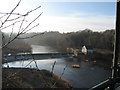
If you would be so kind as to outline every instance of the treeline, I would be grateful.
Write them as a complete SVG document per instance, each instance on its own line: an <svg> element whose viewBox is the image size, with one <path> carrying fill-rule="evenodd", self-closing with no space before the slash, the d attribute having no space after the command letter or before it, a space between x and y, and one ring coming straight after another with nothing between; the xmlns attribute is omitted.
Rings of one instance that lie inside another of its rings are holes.
<svg viewBox="0 0 120 90"><path fill-rule="evenodd" d="M103 32L94 32L90 30L86 29L86 30L80 32L70 33L68 36L68 40L69 38L72 42L71 46L74 47L82 47L84 44L87 48L91 49L96 48L96 49L100 49L113 50L114 44L114 37L115 31L113 30L107 30Z"/></svg>
<svg viewBox="0 0 120 90"><path fill-rule="evenodd" d="M26 52L25 53L31 52L31 46L22 39L15 39L15 40L9 43L9 44L2 48L2 51L3 55L6 55L10 53L13 54L22 53ZM14 35L13 33L11 37L10 34L12 33L2 33L2 42L3 46L9 42L9 40L11 40L16 36L15 32Z"/></svg>
<svg viewBox="0 0 120 90"><path fill-rule="evenodd" d="M111 29L112 30L107 30L103 32L93 32L92 30L86 29L85 30L76 32L64 33L60 33L56 31L45 32L41 33L27 33L21 37L31 37L37 34L38 34L38 35L32 38L29 38L24 41L28 42L30 44L42 45L46 46L50 46L59 51L66 51L66 48L81 48L85 45L87 48L92 49L103 49L112 51L114 46L114 38L115 30Z"/></svg>

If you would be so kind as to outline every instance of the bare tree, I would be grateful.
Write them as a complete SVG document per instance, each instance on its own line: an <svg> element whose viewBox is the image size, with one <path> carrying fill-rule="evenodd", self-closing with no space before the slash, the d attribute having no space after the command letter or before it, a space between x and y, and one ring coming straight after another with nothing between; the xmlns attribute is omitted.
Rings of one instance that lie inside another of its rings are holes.
<svg viewBox="0 0 120 90"><path fill-rule="evenodd" d="M7 13L0 12L1 17L0 18L1 23L0 26L0 31L4 31L6 29L10 29L8 28L12 27L11 33L10 33L8 42L3 44L2 47L2 48L6 46L16 39L22 39L31 38L35 36L39 35L39 34L29 37L20 38L20 36L24 34L33 29L39 25L39 23L38 23L35 25L32 24L41 16L43 12L37 15L39 16L36 17L30 22L27 21L26 18L28 16L33 12L39 9L41 6L36 7L36 8L25 13L26 14L14 13L14 12L20 4L21 2L21 0L17 3L17 5L10 11L12 12L5 12ZM14 33L14 28L17 23L18 30L17 34L12 39L13 31ZM14 18L10 18L13 16L14 16ZM27 22L27 26L26 23L25 22ZM26 25L25 26L25 27L22 26ZM19 22L19 27L18 25Z"/></svg>
<svg viewBox="0 0 120 90"><path fill-rule="evenodd" d="M0 27L0 32L6 30L6 29L10 29L11 26L12 28L12 29L7 42L3 43L2 42L1 48L7 47L7 46L15 40L18 39L25 39L34 37L40 34L36 34L32 36L28 37L21 38L20 36L27 33L29 31L33 29L39 25L39 23L38 23L35 25L32 24L41 16L43 12L39 13L32 21L28 22L26 19L26 17L27 17L33 12L39 9L41 6L39 6L29 11L28 11L24 14L18 13L14 13L14 12L19 6L22 0L19 0L19 1L13 9L9 12L4 12L6 13L0 12L1 17L0 15L0 19L1 22ZM14 30L16 23L18 28L18 31L17 33L13 38ZM33 56L32 55L33 59L34 63L35 62L37 68L37 63L35 61ZM3 33L2 36L3 40L5 38ZM10 18L13 17L15 18ZM27 25L26 23L27 21ZM19 22L19 26L18 24Z"/></svg>
<svg viewBox="0 0 120 90"><path fill-rule="evenodd" d="M0 53L2 50L2 48L6 47L15 40L18 39L25 39L34 37L38 35L40 34L38 34L28 37L21 38L20 36L24 34L25 34L39 25L39 23L38 23L34 25L33 24L42 14L44 12L39 13L32 21L28 22L26 19L26 17L27 17L33 12L39 9L41 6L39 6L29 11L28 11L24 14L18 13L14 13L14 12L19 6L22 0L19 0L19 1L13 9L9 12L0 12L0 36L1 36L0 38L3 39L5 38L4 34L1 32L11 28L12 26L12 29L7 42L1 44L0 47ZM34 56L32 56L33 58L33 60L24 67L26 67L32 62L34 61L37 69L38 69L37 63L36 62L34 58ZM18 31L17 34L14 36L13 37L15 27L17 24L18 29L17 27ZM21 71L19 71L11 75L10 74L8 78L7 76L6 79L9 79L15 75L19 72ZM0 80L1 81L0 84L2 83L2 80ZM2 75L2 74L0 75L1 77ZM15 18L10 18L13 17ZM1 64L0 66L2 66ZM2 62L1 63L2 65Z"/></svg>
<svg viewBox="0 0 120 90"><path fill-rule="evenodd" d="M2 31L6 31L4 30L9 29L11 28L11 32L10 34L7 42L3 43L2 44L0 48L1 49L5 47L7 47L9 49L7 46L13 42L14 40L21 39L25 39L32 38L39 35L43 34L45 33L39 33L31 36L25 37L20 37L30 31L39 25L39 23L38 23L34 25L33 24L42 14L44 12L39 13L32 21L28 22L26 18L27 17L33 12L39 9L41 6L36 7L36 8L29 11L24 14L18 13L13 12L17 9L21 2L21 0L19 0L19 1L15 7L9 12L3 13L5 12L0 12L0 23L1 21L0 26L0 31L2 34ZM35 63L36 69L39 69L37 65L37 63L34 57L35 56L31 54L32 58L32 59L29 63L24 66L24 68L25 68L31 64L33 62ZM5 81L7 81L14 77L17 74L22 71L22 69L18 71L17 71L14 73L13 73L6 77ZM16 24L18 28L18 30L17 35L16 33L14 37L14 31ZM67 65L66 65L61 76L60 75L60 80L62 76L63 75L65 70L67 67ZM52 74L53 72L53 71L56 61L55 61L52 68ZM3 40L5 38L4 34L1 35ZM56 81L53 86L50 88L52 88L56 85ZM50 85L47 82L45 83L48 85ZM15 18L10 18L13 16ZM1 79L0 81L2 81Z"/></svg>

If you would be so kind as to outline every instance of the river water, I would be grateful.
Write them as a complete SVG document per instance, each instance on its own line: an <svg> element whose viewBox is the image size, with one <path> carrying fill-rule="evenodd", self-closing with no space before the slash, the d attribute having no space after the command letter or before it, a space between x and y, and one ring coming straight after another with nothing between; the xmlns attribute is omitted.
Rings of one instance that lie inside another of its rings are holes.
<svg viewBox="0 0 120 90"><path fill-rule="evenodd" d="M38 68L41 69L46 69L50 71L52 71L52 68L55 61L56 61L53 72L58 75L70 82L71 85L75 88L89 88L109 78L111 74L111 71L106 69L105 68L93 65L94 62L87 62L81 61L75 58L57 58L53 59L48 59L40 60L36 60ZM33 60L28 60L30 61L17 61L8 63L9 65L9 67L25 67L36 68L36 66L35 62L30 62ZM45 53L56 52L55 50L49 47L42 46L32 45L33 51L33 53ZM80 68L74 68L70 66L74 64L79 64L80 66Z"/></svg>

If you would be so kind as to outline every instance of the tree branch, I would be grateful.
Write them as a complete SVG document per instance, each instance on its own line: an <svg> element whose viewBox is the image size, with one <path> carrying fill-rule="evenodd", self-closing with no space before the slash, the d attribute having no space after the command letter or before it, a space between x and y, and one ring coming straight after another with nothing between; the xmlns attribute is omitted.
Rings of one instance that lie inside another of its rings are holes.
<svg viewBox="0 0 120 90"><path fill-rule="evenodd" d="M18 3L12 10L8 16L5 20L1 25L0 28L3 26L12 14L19 5L21 1L21 0L18 2Z"/></svg>

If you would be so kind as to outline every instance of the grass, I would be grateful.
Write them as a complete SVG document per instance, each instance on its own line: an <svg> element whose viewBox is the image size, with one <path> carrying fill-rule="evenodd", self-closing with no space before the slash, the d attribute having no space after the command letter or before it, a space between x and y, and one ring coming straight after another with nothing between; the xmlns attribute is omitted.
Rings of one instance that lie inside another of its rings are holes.
<svg viewBox="0 0 120 90"><path fill-rule="evenodd" d="M71 86L68 82L67 80L62 79L58 76L53 73L46 70L40 70L25 68L3 68L2 72L3 71L2 75L3 73L2 81L3 89L6 88L28 88L32 90L34 90L34 88L71 88Z"/></svg>

